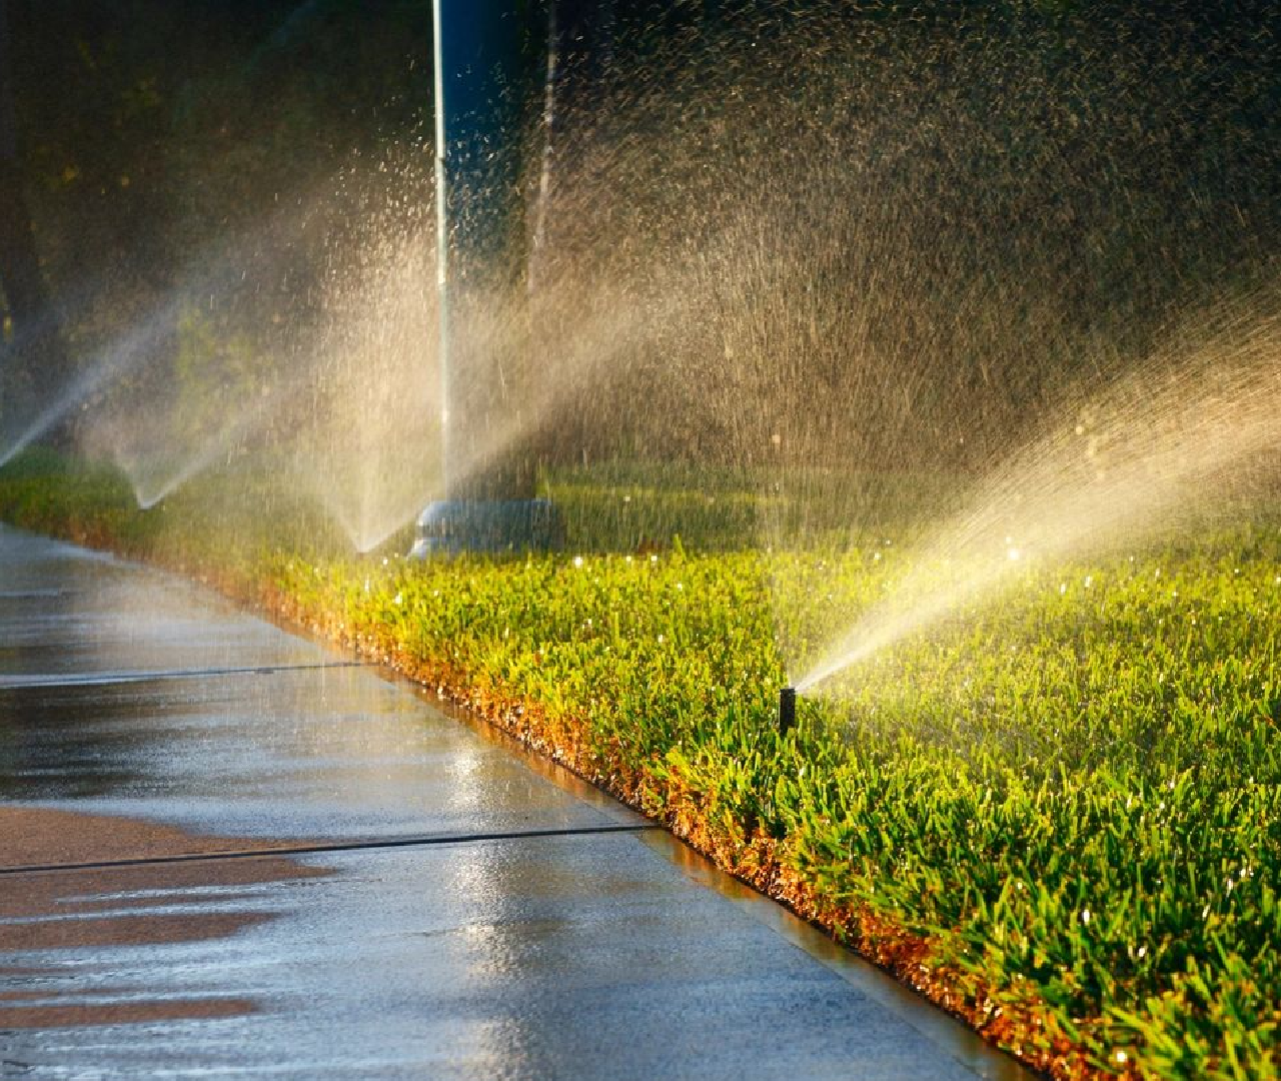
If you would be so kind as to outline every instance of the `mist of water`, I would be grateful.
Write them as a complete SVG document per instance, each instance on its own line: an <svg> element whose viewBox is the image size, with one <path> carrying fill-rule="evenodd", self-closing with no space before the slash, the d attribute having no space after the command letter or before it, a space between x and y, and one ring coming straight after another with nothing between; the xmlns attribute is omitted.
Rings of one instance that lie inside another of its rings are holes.
<svg viewBox="0 0 1281 1081"><path fill-rule="evenodd" d="M1092 399L1064 403L1060 422L1007 457L974 487L963 511L914 556L911 569L872 610L865 613L795 682L799 691L814 689L847 668L942 619L965 602L992 597L1026 564L1092 554L1174 527L1276 483L1281 458L1281 307L1274 289L1197 316L1195 329Z"/></svg>
<svg viewBox="0 0 1281 1081"><path fill-rule="evenodd" d="M81 365L75 376L63 384L46 388L34 408L7 418L4 428L0 433L0 467L12 460L15 456L80 410L105 388L119 382L144 363L153 352L167 325L177 309L177 302L170 298L149 318L134 324L122 335Z"/></svg>
<svg viewBox="0 0 1281 1081"><path fill-rule="evenodd" d="M877 612L829 648L804 682L817 687L845 658L918 625L989 588L1028 558L1059 558L1180 506L1189 490L1229 473L1272 438L1265 411L1268 296L1244 290L1267 257L1266 215L1252 199L1269 150L1231 142L1216 159L1189 159L1190 132L1204 148L1208 107L1224 132L1236 105L1191 94L1207 54L1228 61L1241 45L1228 30L1114 48L1117 35L1086 12L1068 29L1032 13L992 21L977 13L902 25L854 18L839 3L677 35L633 62L621 57L600 91L558 110L554 153L532 132L527 188L535 230L528 272L467 314L469 336L504 376L477 409L495 419L449 468L459 482L515 452L563 469L612 460L643 464L655 483L691 484L689 469L734 471L761 501L759 546L776 552L835 537L852 546L913 526L942 538L921 550L926 564L952 563L958 583L934 596L922 577L895 595L903 613ZM404 145L324 179L208 260L233 272L195 272L107 353L135 359L84 364L84 385L51 393L33 432L81 409L92 450L121 464L148 507L208 469L256 469L311 495L361 552L379 546L446 490L429 150ZM1154 330L1180 311L1215 311L1213 340L1155 343ZM990 554L990 568L954 569ZM162 334L177 344L155 358Z"/></svg>

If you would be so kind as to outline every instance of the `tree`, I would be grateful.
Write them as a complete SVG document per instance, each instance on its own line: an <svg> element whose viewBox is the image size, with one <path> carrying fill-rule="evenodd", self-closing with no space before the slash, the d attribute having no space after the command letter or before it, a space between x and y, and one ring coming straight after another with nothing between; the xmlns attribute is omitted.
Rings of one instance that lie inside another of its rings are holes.
<svg viewBox="0 0 1281 1081"><path fill-rule="evenodd" d="M30 215L19 168L10 43L5 0L0 0L0 283L11 327L11 338L0 353L0 420L8 428L12 419L28 415L44 389L61 385L69 373L57 315L42 276Z"/></svg>

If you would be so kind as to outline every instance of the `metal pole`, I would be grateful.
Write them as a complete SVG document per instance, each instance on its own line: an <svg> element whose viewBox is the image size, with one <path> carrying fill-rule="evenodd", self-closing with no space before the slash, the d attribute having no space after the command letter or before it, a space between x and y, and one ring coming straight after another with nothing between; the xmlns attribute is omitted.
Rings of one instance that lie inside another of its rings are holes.
<svg viewBox="0 0 1281 1081"><path fill-rule="evenodd" d="M493 477L482 461L488 448L497 444L520 399L512 338L496 332L496 321L509 317L523 260L523 209L520 190L520 156L525 85L521 24L514 0L435 0L436 60L436 166L445 476L449 498L529 496L513 476Z"/></svg>
<svg viewBox="0 0 1281 1081"><path fill-rule="evenodd" d="M525 397L520 314L526 243L521 168L525 102L531 73L527 59L529 0L434 0L438 290L440 301L440 356L445 499L428 507L420 518L416 553L546 546L538 527L547 510L534 496L534 469L523 443L520 413Z"/></svg>

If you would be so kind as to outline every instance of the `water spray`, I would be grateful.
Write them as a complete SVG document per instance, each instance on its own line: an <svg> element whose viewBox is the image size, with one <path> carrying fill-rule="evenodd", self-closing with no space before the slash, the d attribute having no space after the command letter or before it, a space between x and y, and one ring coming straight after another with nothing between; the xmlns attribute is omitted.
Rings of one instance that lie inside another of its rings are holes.
<svg viewBox="0 0 1281 1081"><path fill-rule="evenodd" d="M528 76L521 24L509 0L434 0L437 224L437 276L440 319L441 421L444 498L429 504L418 520L419 535L412 554L419 557L441 552L518 550L550 547L551 529L540 524L553 519L545 500L535 500L534 471L527 447L521 446L477 469L491 433L510 428L524 391L518 365L504 356L487 330L493 320L497 297L517 295L523 267L527 266L525 207L520 194L524 80Z"/></svg>
<svg viewBox="0 0 1281 1081"><path fill-rule="evenodd" d="M780 735L784 736L795 726L797 694L795 687L788 686L779 690L778 730Z"/></svg>

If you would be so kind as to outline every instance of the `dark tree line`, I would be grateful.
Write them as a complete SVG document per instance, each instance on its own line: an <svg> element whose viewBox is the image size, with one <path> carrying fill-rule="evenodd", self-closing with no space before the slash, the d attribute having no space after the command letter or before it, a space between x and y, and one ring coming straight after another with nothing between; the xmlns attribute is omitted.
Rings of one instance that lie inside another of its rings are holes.
<svg viewBox="0 0 1281 1081"><path fill-rule="evenodd" d="M57 316L42 273L20 166L14 95L12 51L5 0L0 0L0 285L7 307L6 331L0 348L12 355L0 370L0 418L8 411L22 413L42 382L55 385L67 376L67 361Z"/></svg>
<svg viewBox="0 0 1281 1081"><path fill-rule="evenodd" d="M0 403L12 413L23 396L45 395L130 326L171 319L166 299L237 238L249 273L278 239L264 223L284 208L302 205L355 161L373 165L390 143L424 144L431 131L431 4L422 0L3 0L0 45L0 307L10 329L0 372L11 386ZM313 237L310 253L289 252L293 267L274 276L254 299L268 317L285 301L307 294L306 277L324 272L322 242ZM175 329L156 326L147 338L152 352L173 352Z"/></svg>
<svg viewBox="0 0 1281 1081"><path fill-rule="evenodd" d="M1089 323L1099 302L1131 291L1137 326L1194 279L1228 277L1242 262L1266 262L1281 235L1281 60L1274 0L979 0L512 0L530 26L530 118L544 106L540 74L549 25L560 36L561 175L576 168L573 124L590 118L607 138L640 140L635 115L669 146L690 135L680 153L637 175L634 200L610 182L610 220L671 229L671 248L715 240L716 215L700 223L686 208L726 198L748 146L762 159L790 151L770 130L749 131L753 108L733 104L755 94L768 118L798 92L776 42L821 58L840 34L848 37L849 116L878 132L859 169L877 180L941 181L904 224L919 231L924 276L949 229L977 261L965 278L1019 262L1034 219L1049 278L1062 282L1063 304ZM371 169L396 144L429 165L432 103L431 0L0 0L0 293L6 322L0 412L60 381L121 329L156 312L191 268L213 263L229 237L241 238L248 275L289 247L287 273L266 274L252 297L266 326L284 306L305 306L324 268L326 234L346 227L339 214L320 219L284 241L267 224L283 205L308 222L308 199L352 168ZM932 50L941 57L926 82L858 87L878 69L913 74L912 58ZM977 138L931 140L927 125L940 118L970 126ZM1059 188L1028 181L1047 160L1063 171ZM785 205L792 195L780 184L783 210L806 221L823 207ZM592 116L602 103L631 105L648 93L639 111ZM852 133L833 130L834 146L865 153ZM855 278L843 251L824 275ZM807 19L816 27L812 50L797 44ZM1157 250L1169 252L1158 279L1147 271ZM152 348L173 351L172 335L155 333ZM592 224L582 215L559 226L563 234ZM655 90L631 93L642 80L655 72ZM720 143L710 169L698 149ZM707 70L677 72L683 57ZM935 78L950 63L955 78Z"/></svg>

